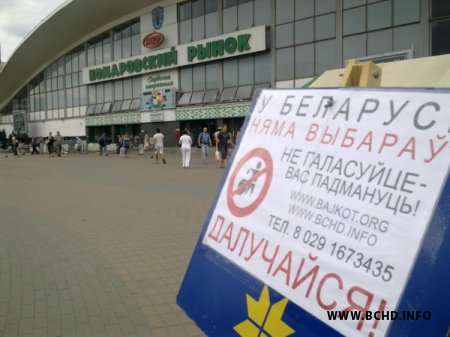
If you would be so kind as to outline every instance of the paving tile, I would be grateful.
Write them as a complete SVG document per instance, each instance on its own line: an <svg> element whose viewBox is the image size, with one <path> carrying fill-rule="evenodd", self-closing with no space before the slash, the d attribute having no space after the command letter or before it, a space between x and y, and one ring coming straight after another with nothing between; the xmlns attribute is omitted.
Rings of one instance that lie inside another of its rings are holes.
<svg viewBox="0 0 450 337"><path fill-rule="evenodd" d="M69 155L56 160L43 156L23 156L20 162L9 158L1 158L0 186L9 192L7 197L1 194L2 215L0 225L0 336L37 337L59 336L66 337L102 337L205 336L176 304L176 295L218 183L223 173L213 165L201 165L198 152L193 154L192 169L187 172L180 169L180 155L177 151L168 158L168 165L152 165L151 159L134 157L126 161L119 157L109 156L107 160L94 155L78 156Z"/></svg>

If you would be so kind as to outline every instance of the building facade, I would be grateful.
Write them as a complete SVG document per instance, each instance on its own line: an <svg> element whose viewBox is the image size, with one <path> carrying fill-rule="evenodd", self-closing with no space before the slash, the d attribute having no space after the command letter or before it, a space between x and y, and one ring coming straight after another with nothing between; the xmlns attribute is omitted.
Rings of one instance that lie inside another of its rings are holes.
<svg viewBox="0 0 450 337"><path fill-rule="evenodd" d="M344 67L349 58L370 59L381 62L450 53L450 2L446 0L226 0L152 1L134 0L121 5L119 0L94 2L76 0L66 2L27 37L0 71L0 130L5 129L7 133L24 132L32 136L45 136L50 132L59 131L67 137L81 136L94 143L103 132L113 139L126 132L136 135L142 128L152 134L158 126L166 135L168 145L175 145L175 130L188 129L195 138L205 125L212 133L225 122L234 133L240 128L256 90L262 88L288 88L303 87L327 70ZM87 23L84 29L65 26L60 22L78 15L78 20L82 20L85 12ZM32 43L44 37L51 41L53 33L56 41L47 48ZM65 40L57 40L62 27L70 32ZM102 15L94 16L96 10L103 10Z"/></svg>

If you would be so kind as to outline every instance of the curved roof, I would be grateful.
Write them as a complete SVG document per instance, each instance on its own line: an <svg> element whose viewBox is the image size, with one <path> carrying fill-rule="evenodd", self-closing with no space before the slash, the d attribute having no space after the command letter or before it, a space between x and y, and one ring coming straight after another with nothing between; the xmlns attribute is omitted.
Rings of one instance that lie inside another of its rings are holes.
<svg viewBox="0 0 450 337"><path fill-rule="evenodd" d="M158 1L156 0L68 0L40 23L24 40L13 53L0 72L0 109L4 107L14 96L25 85L50 64L89 38L122 22L131 19L130 14L149 7Z"/></svg>

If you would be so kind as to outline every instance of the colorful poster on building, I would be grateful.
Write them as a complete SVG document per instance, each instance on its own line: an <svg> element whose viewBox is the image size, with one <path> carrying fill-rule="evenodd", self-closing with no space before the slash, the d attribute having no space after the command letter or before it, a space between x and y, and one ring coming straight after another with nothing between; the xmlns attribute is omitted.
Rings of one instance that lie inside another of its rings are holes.
<svg viewBox="0 0 450 337"><path fill-rule="evenodd" d="M177 71L167 71L142 77L142 86L143 94L141 102L141 111L148 111L164 109L174 109L176 106L176 90L178 83L178 75Z"/></svg>
<svg viewBox="0 0 450 337"><path fill-rule="evenodd" d="M445 110L449 105L449 92L434 90L307 89L303 90L263 90L246 121L244 134L208 217L197 254L210 248L230 262L223 269L237 268L271 288L332 329L346 336L386 336L392 320L379 320L368 316L380 311L393 312L397 309L449 172L450 156L449 136L450 120ZM248 314L257 317L255 308L270 302L267 290L263 290L258 301L247 296ZM243 319L241 324L236 324L233 332L245 337L256 325ZM350 319L332 320L329 313L354 312L361 315ZM280 319L287 304L283 302L276 310ZM195 254L191 266L203 265L208 258L197 261ZM289 336L296 331L285 326L283 336Z"/></svg>

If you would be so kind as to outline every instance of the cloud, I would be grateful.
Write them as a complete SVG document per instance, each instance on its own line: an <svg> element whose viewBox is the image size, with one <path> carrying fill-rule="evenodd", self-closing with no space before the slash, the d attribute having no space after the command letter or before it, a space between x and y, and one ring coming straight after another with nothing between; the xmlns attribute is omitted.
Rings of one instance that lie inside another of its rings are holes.
<svg viewBox="0 0 450 337"><path fill-rule="evenodd" d="M2 61L7 60L13 52L28 34L47 16L66 0L43 0L39 1L29 0L0 0L0 31L1 57Z"/></svg>

